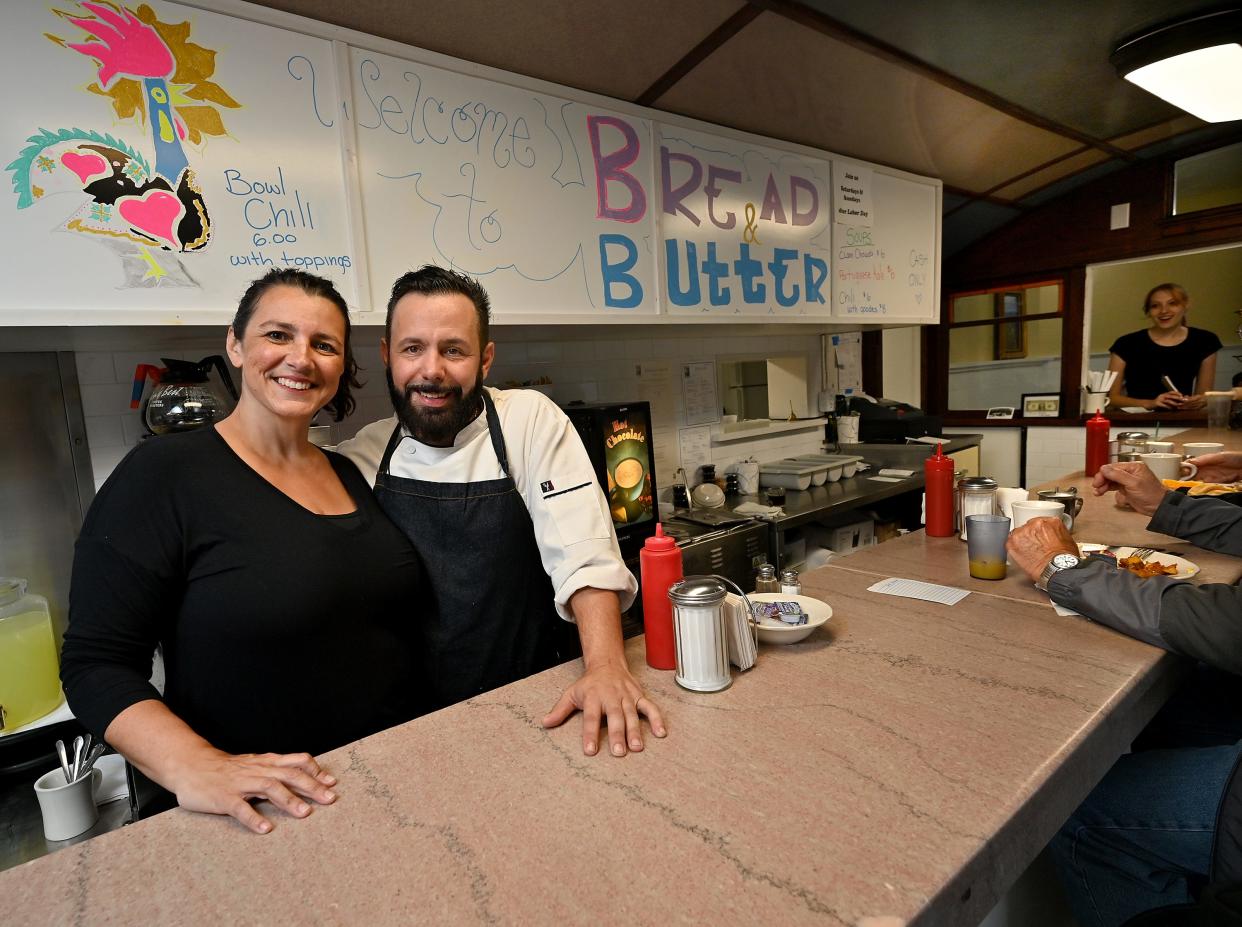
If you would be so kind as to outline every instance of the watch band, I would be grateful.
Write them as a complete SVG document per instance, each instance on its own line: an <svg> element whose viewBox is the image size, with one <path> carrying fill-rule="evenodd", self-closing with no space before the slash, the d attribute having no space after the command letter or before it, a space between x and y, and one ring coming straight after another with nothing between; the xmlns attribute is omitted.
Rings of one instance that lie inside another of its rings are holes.
<svg viewBox="0 0 1242 927"><path fill-rule="evenodd" d="M1056 554L1045 566L1035 584L1041 591L1047 591L1047 585L1053 575L1065 569L1071 569L1079 565L1083 561L1079 557L1069 554ZM1058 564L1057 561L1064 558L1073 560L1073 564Z"/></svg>

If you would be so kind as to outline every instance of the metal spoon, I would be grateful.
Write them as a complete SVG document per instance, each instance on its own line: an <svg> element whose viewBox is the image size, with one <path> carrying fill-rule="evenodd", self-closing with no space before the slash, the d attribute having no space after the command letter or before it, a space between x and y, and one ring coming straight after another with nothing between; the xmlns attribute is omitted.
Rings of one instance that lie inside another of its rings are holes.
<svg viewBox="0 0 1242 927"><path fill-rule="evenodd" d="M79 778L89 775L96 762L107 748L106 744L101 742L94 745L90 750L83 762L82 767L79 771Z"/></svg>
<svg viewBox="0 0 1242 927"><path fill-rule="evenodd" d="M84 742L81 735L74 737L74 758L71 770L72 775L69 781L72 782L77 780L83 753Z"/></svg>
<svg viewBox="0 0 1242 927"><path fill-rule="evenodd" d="M66 785L72 782L71 769L68 759L66 747L63 740L58 739L55 743Z"/></svg>

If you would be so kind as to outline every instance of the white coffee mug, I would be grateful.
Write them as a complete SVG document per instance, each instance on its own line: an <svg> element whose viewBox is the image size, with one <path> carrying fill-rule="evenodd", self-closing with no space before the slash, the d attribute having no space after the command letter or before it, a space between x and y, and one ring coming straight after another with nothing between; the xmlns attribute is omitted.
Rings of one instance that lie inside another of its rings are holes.
<svg viewBox="0 0 1242 927"><path fill-rule="evenodd" d="M1072 525L1072 518L1065 512L1063 503L1044 500L1031 500L1027 501L1017 501L1011 504L1013 525L1015 529L1035 518L1046 517L1059 517L1068 530Z"/></svg>
<svg viewBox="0 0 1242 927"><path fill-rule="evenodd" d="M1182 444L1182 452L1184 456L1193 458L1209 454L1224 452L1224 444L1216 442L1194 442Z"/></svg>
<svg viewBox="0 0 1242 927"><path fill-rule="evenodd" d="M1197 474L1197 466L1182 459L1181 455L1174 453L1147 453L1139 455L1141 459L1158 479L1165 480L1193 479Z"/></svg>
<svg viewBox="0 0 1242 927"><path fill-rule="evenodd" d="M89 774L67 785L62 769L55 769L40 777L33 785L42 813L45 838L50 841L65 840L78 835L91 828L99 818L95 795L102 780L102 771L96 767Z"/></svg>

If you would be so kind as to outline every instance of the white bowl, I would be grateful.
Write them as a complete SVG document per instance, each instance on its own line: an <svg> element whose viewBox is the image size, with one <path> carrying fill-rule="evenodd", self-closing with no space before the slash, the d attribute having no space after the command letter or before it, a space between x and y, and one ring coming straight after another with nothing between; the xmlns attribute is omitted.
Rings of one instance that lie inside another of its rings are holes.
<svg viewBox="0 0 1242 927"><path fill-rule="evenodd" d="M691 495L695 505L704 508L717 508L724 505L724 492L713 483L703 483L693 489Z"/></svg>
<svg viewBox="0 0 1242 927"><path fill-rule="evenodd" d="M788 644L800 641L809 636L814 630L827 622L832 615L832 608L820 600L807 596L778 593L750 593L747 597L752 603L760 602L792 601L798 603L808 616L807 624L794 626L772 619L763 619L758 626L758 637L761 642L780 644Z"/></svg>

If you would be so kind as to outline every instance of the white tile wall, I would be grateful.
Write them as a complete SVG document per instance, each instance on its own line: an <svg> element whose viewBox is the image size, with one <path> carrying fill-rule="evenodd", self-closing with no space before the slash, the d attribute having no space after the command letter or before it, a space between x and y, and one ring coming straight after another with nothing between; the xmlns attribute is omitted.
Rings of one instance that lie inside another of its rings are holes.
<svg viewBox="0 0 1242 927"><path fill-rule="evenodd" d="M550 378L549 394L558 402L628 401L637 397L636 361L665 360L675 364L744 355L753 357L800 354L807 356L810 408L814 409L820 374L819 330L775 330L738 326L652 326L639 329L576 327L493 327L492 336L497 345L495 362L487 382L496 385ZM223 352L223 336L205 336L200 340L177 341L177 348L168 348L166 329L137 330L123 351L78 350L76 358L95 479L97 488L144 431L137 412L128 409L133 373L137 363L158 363L160 356L194 360ZM355 330L355 354L363 369L364 388L356 392L357 409L350 418L334 427L335 440L343 440L371 421L392 415L378 350L381 328ZM822 443L822 430L779 435L713 446L712 457L718 468L752 455L761 461L819 451ZM655 440L661 449L677 448L677 429L685 424L680 393L675 421L655 421ZM671 487L674 473L657 472L657 486ZM906 364L909 360L895 357L891 362Z"/></svg>
<svg viewBox="0 0 1242 927"><path fill-rule="evenodd" d="M1026 471L1026 486L1031 487L1060 478L1071 472L1082 471L1085 465L1085 428L1081 426L1028 428ZM1135 430L1134 425L1110 429L1110 440L1115 438L1118 432ZM1161 437L1176 435L1185 429L1161 429Z"/></svg>

